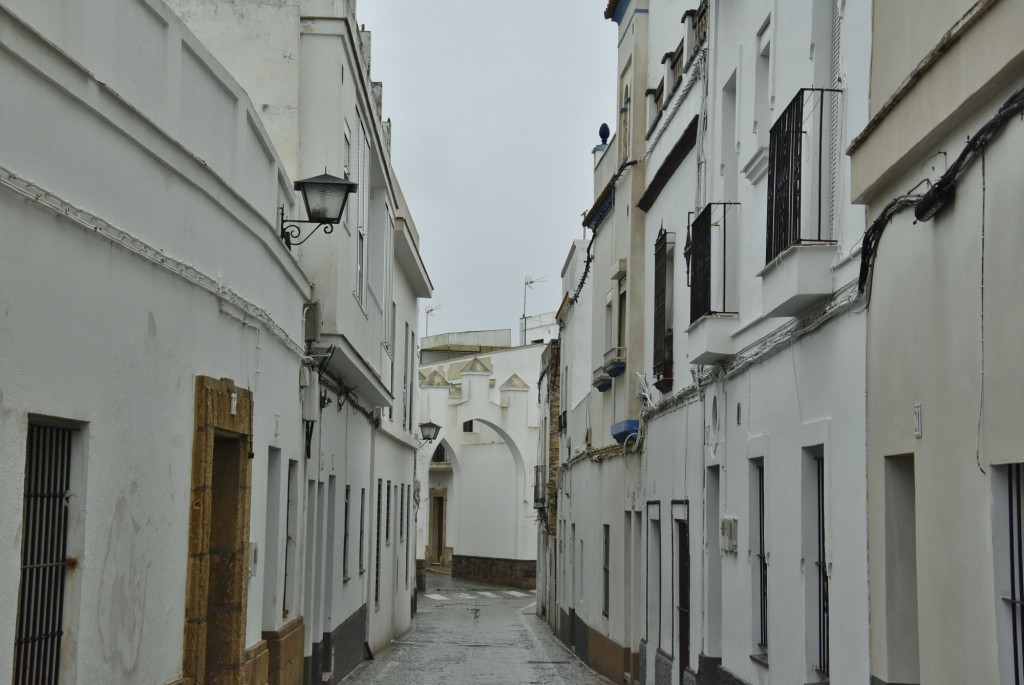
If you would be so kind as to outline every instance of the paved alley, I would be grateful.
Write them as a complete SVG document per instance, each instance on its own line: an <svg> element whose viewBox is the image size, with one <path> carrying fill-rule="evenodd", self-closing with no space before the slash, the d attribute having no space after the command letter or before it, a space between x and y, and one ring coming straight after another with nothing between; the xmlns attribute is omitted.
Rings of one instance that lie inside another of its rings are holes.
<svg viewBox="0 0 1024 685"><path fill-rule="evenodd" d="M427 573L427 592L419 595L418 613L414 618L412 630L376 656L375 661L365 662L343 682L348 684L401 685L406 684L520 685L532 683L547 685L586 685L609 682L585 666L554 637L547 625L535 615L535 593L458 580L441 574Z"/></svg>

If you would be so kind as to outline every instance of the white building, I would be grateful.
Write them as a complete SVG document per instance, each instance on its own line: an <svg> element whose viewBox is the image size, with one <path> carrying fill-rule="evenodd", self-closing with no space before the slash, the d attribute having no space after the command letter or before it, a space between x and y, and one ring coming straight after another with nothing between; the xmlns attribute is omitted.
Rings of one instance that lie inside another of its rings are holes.
<svg viewBox="0 0 1024 685"><path fill-rule="evenodd" d="M859 133L851 145L854 199L865 204L872 224L864 240L863 259L874 267L865 273L868 332L868 541L870 565L871 681L878 683L1020 683L1024 678L1024 614L1020 611L1024 574L1020 561L1022 512L1021 393L1024 377L1020 359L1022 279L1019 259L1024 252L1021 151L1024 147L1022 74L1024 2L872 2L874 29L871 57L870 122L850 130Z"/></svg>
<svg viewBox="0 0 1024 685"><path fill-rule="evenodd" d="M0 678L23 682L103 683L198 683L221 677L255 683L296 683L325 675L334 683L363 656L365 642L375 651L408 627L413 594L411 574L417 297L429 295L430 284L419 258L417 234L387 158L387 129L368 75L368 43L348 13L301 24L297 7L291 27L263 14L275 32L292 32L307 58L288 61L288 83L295 85L295 102L280 108L261 98L256 66L230 65L232 39L242 52L253 44L218 28L213 53L159 0L45 4L11 0L0 3L0 87L12 94L0 103L0 235L7 246L0 255L0 394L0 452L11 477L0 491L0 535L21 553L3 561L8 584L0 618L0 640L19 647L0 651ZM282 240L279 216L303 217L291 180L342 168L345 159L358 185L343 223L291 253ZM50 525L67 492L67 529ZM52 486L57 509L43 507L43 485ZM352 127L348 146L338 123L339 112ZM208 26L177 3L198 32ZM63 468L67 482L46 481Z"/></svg>
<svg viewBox="0 0 1024 685"><path fill-rule="evenodd" d="M538 344L503 349L494 344L511 336L511 331L481 331L436 335L422 341L424 357L439 360L420 366L420 419L442 426L436 440L420 448L417 469L420 507L418 511L418 557L430 564L450 567L453 576L495 584L532 589L536 583L537 526L534 505L535 465L541 435L537 391L544 345ZM477 351L461 356L449 357L454 352L470 349Z"/></svg>
<svg viewBox="0 0 1024 685"><path fill-rule="evenodd" d="M592 255L593 334L596 345L609 328L598 312L616 305L599 265L623 258L601 235L628 235L627 281L631 263L647 264L638 285L643 297L626 321L626 365L647 379L627 394L643 398L636 423L614 455L600 450L595 434L561 471L558 506L560 633L590 664L615 681L757 683L864 682L868 679L867 548L865 459L865 317L855 309L858 240L864 229L864 212L850 203L850 175L842 150L867 121L868 8L835 3L783 2L764 8L718 3L611 0L605 14L619 25L620 74L639 79L621 99L620 128L597 164ZM575 441L581 425L569 404L564 442ZM564 375L560 386L562 399L580 385ZM610 195L614 208L599 216ZM803 195L792 195L799 177Z"/></svg>

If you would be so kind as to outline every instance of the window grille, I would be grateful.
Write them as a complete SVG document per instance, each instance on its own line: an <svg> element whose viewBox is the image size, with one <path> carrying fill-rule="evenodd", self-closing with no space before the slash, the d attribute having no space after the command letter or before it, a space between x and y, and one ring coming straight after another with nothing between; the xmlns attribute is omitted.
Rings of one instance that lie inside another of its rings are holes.
<svg viewBox="0 0 1024 685"><path fill-rule="evenodd" d="M361 488L360 493L360 508L359 531L359 569L360 573L365 572L365 548L364 544L365 534L366 495L366 488Z"/></svg>
<svg viewBox="0 0 1024 685"><path fill-rule="evenodd" d="M668 257L669 233L662 228L659 233L655 243L654 276L654 314L653 373L658 376L664 375L666 371L671 369L672 347L669 343L668 302L667 286L668 278Z"/></svg>
<svg viewBox="0 0 1024 685"><path fill-rule="evenodd" d="M347 579L349 576L349 538L351 485L346 485L345 490L344 513L343 550L343 577Z"/></svg>
<svg viewBox="0 0 1024 685"><path fill-rule="evenodd" d="M605 617L609 616L610 582L610 525L603 525L603 587L602 610Z"/></svg>
<svg viewBox="0 0 1024 685"><path fill-rule="evenodd" d="M1008 465L1008 494L1010 583L1010 597L1004 599L1010 607L1014 682L1024 682L1024 524L1024 515L1022 515L1022 503L1024 503L1024 463Z"/></svg>
<svg viewBox="0 0 1024 685"><path fill-rule="evenodd" d="M379 606L380 598L380 586L381 544L382 520L383 480L378 478L377 485L376 512L376 533L375 556L374 583L374 597L375 605Z"/></svg>
<svg viewBox="0 0 1024 685"><path fill-rule="evenodd" d="M824 674L829 673L829 593L825 551L825 503L824 480L824 462L822 457L815 458L817 487L817 558L816 563L818 582L818 671Z"/></svg>
<svg viewBox="0 0 1024 685"><path fill-rule="evenodd" d="M409 587L410 563L410 545L411 531L409 530L410 522L411 492L413 485L409 485L406 489L405 494L405 524L407 532L405 540L405 586Z"/></svg>
<svg viewBox="0 0 1024 685"><path fill-rule="evenodd" d="M679 531L679 579L678 621L679 625L679 658L681 669L689 666L690 648L689 644L690 636L690 562L688 521L682 520L677 522Z"/></svg>
<svg viewBox="0 0 1024 685"><path fill-rule="evenodd" d="M764 465L762 461L756 465L757 508L757 552L758 586L758 609L759 619L758 646L767 650L768 642L768 633L767 608L768 604L767 589L767 560L765 548L764 522L765 500L764 477Z"/></svg>
<svg viewBox="0 0 1024 685"><path fill-rule="evenodd" d="M768 200L766 246L766 264L793 245L808 242L826 242L830 239L832 168L831 159L827 166L823 165L825 152L832 142L832 129L838 126L837 89L804 88L799 91L771 128L769 145ZM804 145L811 145L808 159L804 159ZM823 187L827 182L829 189L828 196L823 198ZM812 225L803 227L805 215ZM826 119L826 107L830 113Z"/></svg>
<svg viewBox="0 0 1024 685"><path fill-rule="evenodd" d="M18 616L15 645L13 682L17 685L41 685L59 682L61 645L63 633L63 608L67 561L68 506L71 460L71 429L30 424L27 445L24 487L23 537Z"/></svg>
<svg viewBox="0 0 1024 685"><path fill-rule="evenodd" d="M387 482L386 498L387 502L385 520L386 542L391 543L391 523L392 501L392 483L389 479Z"/></svg>
<svg viewBox="0 0 1024 685"><path fill-rule="evenodd" d="M729 225L729 210L737 203L710 203L692 221L690 228L690 242L688 260L690 295L690 321L691 325L705 315L729 312L727 305L729 295L727 265ZM712 263L713 250L716 246L721 258L721 264ZM720 288L715 289L713 279L720 280Z"/></svg>

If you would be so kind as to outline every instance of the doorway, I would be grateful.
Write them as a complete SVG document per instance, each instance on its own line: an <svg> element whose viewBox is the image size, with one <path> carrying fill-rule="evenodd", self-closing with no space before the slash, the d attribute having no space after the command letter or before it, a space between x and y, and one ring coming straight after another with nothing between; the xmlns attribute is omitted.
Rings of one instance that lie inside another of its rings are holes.
<svg viewBox="0 0 1024 685"><path fill-rule="evenodd" d="M436 494L436 490L431 493L430 524L429 538L430 550L429 561L434 564L444 565L445 559L445 549L446 493Z"/></svg>

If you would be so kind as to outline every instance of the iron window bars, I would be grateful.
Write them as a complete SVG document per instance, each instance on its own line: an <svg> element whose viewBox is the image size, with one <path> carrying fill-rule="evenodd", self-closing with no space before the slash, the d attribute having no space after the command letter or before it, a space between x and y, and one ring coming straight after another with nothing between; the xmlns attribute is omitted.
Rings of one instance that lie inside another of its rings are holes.
<svg viewBox="0 0 1024 685"><path fill-rule="evenodd" d="M770 130L769 153L767 228L766 235L766 264L794 244L831 242L828 233L823 231L823 222L829 222L832 191L831 166L822 165L826 146L832 147L833 136L829 130L837 126L832 110L837 107L839 90L819 88L801 88ZM804 160L803 151L805 135L811 146L811 160ZM805 176L810 182L810 198L804 195ZM823 199L823 185L827 179L829 186L829 195ZM805 214L812 225L806 228L802 225ZM825 117L826 103L831 116ZM839 154L833 148L829 155ZM805 208L807 202L814 203Z"/></svg>
<svg viewBox="0 0 1024 685"><path fill-rule="evenodd" d="M1024 499L1024 464L1017 463L1008 465L1008 504L1010 579L1010 597L1004 599L1009 606L1011 617L1014 682L1020 683L1024 677L1024 533L1022 507Z"/></svg>
<svg viewBox="0 0 1024 685"><path fill-rule="evenodd" d="M668 295L667 291L668 277L668 249L671 235L663 227L659 232L655 243L654 266L654 315L653 372L657 377L671 376L672 344L671 323L668 319Z"/></svg>
<svg viewBox="0 0 1024 685"><path fill-rule="evenodd" d="M709 314L730 313L727 307L728 283L727 263L728 251L728 210L739 203L709 203L693 220L689 230L691 243L688 258L688 265L690 292L690 324ZM712 260L713 242L712 229L718 229L721 259L720 275L721 279L721 287L720 298L713 298L713 266ZM718 309L713 308L713 299L721 302Z"/></svg>
<svg viewBox="0 0 1024 685"><path fill-rule="evenodd" d="M40 685L59 683L65 584L67 566L68 506L70 482L72 429L30 424L27 443L24 489L24 515L18 614L15 644L13 683Z"/></svg>
<svg viewBox="0 0 1024 685"><path fill-rule="evenodd" d="M758 522L757 539L758 595L759 623L758 646L767 651L768 643L768 616L767 569L768 565L765 547L764 521L765 499L764 464L760 462L756 466Z"/></svg>
<svg viewBox="0 0 1024 685"><path fill-rule="evenodd" d="M827 574L825 540L825 501L824 478L824 458L816 457L815 462L817 489L817 559L816 563L818 580L818 661L817 670L823 674L829 674L829 649L830 645L829 626L829 580Z"/></svg>

